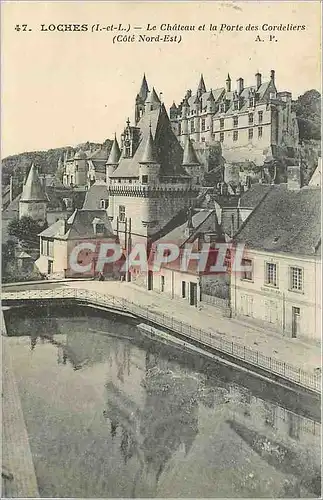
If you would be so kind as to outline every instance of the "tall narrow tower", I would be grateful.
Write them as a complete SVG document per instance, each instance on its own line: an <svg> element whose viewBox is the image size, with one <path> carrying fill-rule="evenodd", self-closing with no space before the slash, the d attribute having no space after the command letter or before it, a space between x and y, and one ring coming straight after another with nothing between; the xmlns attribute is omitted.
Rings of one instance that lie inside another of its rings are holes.
<svg viewBox="0 0 323 500"><path fill-rule="evenodd" d="M135 125L137 125L145 110L145 101L146 101L149 90L145 74L144 73L140 90L136 97L135 114Z"/></svg>
<svg viewBox="0 0 323 500"><path fill-rule="evenodd" d="M47 208L48 198L42 185L36 168L34 164L32 164L26 181L24 185L22 194L19 203L19 217L28 216L43 224L47 221Z"/></svg>
<svg viewBox="0 0 323 500"><path fill-rule="evenodd" d="M108 160L106 164L106 183L109 184L111 176L117 167L121 154L118 142L115 134L114 140L109 156Z"/></svg>

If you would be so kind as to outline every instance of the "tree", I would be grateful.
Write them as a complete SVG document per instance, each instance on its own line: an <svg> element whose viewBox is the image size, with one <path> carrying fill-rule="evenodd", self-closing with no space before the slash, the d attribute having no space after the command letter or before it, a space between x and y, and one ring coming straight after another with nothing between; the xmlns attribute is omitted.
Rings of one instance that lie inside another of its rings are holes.
<svg viewBox="0 0 323 500"><path fill-rule="evenodd" d="M321 136L321 94L317 90L314 89L307 91L297 99L297 101L293 103L293 108L296 113L299 128L300 138L301 141L314 139L315 140L320 140Z"/></svg>
<svg viewBox="0 0 323 500"><path fill-rule="evenodd" d="M13 237L26 244L34 246L38 244L38 234L42 231L47 227L47 223L43 224L40 223L28 216L24 216L20 219L16 218L10 221L8 225L8 234Z"/></svg>

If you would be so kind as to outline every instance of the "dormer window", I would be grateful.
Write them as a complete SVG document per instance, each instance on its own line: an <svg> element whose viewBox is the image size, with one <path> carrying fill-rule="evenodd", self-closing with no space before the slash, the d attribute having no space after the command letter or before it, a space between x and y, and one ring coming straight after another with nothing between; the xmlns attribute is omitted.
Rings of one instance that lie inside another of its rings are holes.
<svg viewBox="0 0 323 500"><path fill-rule="evenodd" d="M225 112L225 103L221 103L220 106L220 112L223 113Z"/></svg>
<svg viewBox="0 0 323 500"><path fill-rule="evenodd" d="M108 207L108 200L106 199L101 199L100 202L100 208L103 209L107 209Z"/></svg>
<svg viewBox="0 0 323 500"><path fill-rule="evenodd" d="M238 110L239 103L237 102L239 101L234 101L233 105L234 109L234 110Z"/></svg>
<svg viewBox="0 0 323 500"><path fill-rule="evenodd" d="M249 99L249 107L254 107L255 105L255 99L256 98L252 97L250 98Z"/></svg>

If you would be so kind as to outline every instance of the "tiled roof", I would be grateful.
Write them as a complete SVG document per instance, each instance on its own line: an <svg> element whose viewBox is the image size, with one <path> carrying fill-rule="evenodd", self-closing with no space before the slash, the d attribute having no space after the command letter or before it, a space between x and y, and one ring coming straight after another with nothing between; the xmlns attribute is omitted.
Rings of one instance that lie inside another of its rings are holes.
<svg viewBox="0 0 323 500"><path fill-rule="evenodd" d="M99 183L96 182L90 187L86 193L84 203L82 208L85 210L96 210L100 209L100 200L104 199L104 200L108 199L108 193L106 184L101 182Z"/></svg>
<svg viewBox="0 0 323 500"><path fill-rule="evenodd" d="M273 186L257 207L243 224L234 238L237 242L243 242L248 248L271 252L285 252L302 255L312 255L317 254L321 238L321 193L320 188L305 187L297 191L288 190L286 183Z"/></svg>
<svg viewBox="0 0 323 500"><path fill-rule="evenodd" d="M267 194L273 187L273 185L267 184L262 184L258 183L252 185L248 190L241 195L240 202L240 208L255 208L258 204Z"/></svg>
<svg viewBox="0 0 323 500"><path fill-rule="evenodd" d="M61 220L57 221L48 228L43 231L39 236L46 237L56 237L63 240L74 240L90 238L97 238L93 222L99 220L104 224L105 230L104 237L115 238L111 224L105 211L103 210L81 210L76 210L67 221Z"/></svg>
<svg viewBox="0 0 323 500"><path fill-rule="evenodd" d="M161 166L159 175L168 176L166 175L188 177L182 166L183 151L173 131L167 114L163 104L159 109L145 112L137 125L140 129L140 141L137 150L132 158L121 158L118 166L111 176L112 178L125 177L123 178L139 177L139 164L143 156L147 136L148 136L151 123L151 130L155 145L157 155L157 159Z"/></svg>
<svg viewBox="0 0 323 500"><path fill-rule="evenodd" d="M218 232L220 239L222 235L222 232L218 223L215 210L202 209L195 212L192 218L191 222L194 229L191 237L187 236L186 230L189 219L187 211L185 219L181 225L179 225L168 233L159 239L156 243L174 243L181 247L185 242L191 241L192 238L195 239L197 232L201 231L206 230L204 226L206 221L210 222L210 226L214 232Z"/></svg>

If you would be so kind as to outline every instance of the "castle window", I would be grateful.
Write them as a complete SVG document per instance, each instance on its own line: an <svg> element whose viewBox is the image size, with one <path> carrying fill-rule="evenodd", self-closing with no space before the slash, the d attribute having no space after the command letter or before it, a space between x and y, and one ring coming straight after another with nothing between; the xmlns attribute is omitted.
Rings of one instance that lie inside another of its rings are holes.
<svg viewBox="0 0 323 500"><path fill-rule="evenodd" d="M224 132L221 132L220 135L220 142L223 142L224 140Z"/></svg>
<svg viewBox="0 0 323 500"><path fill-rule="evenodd" d="M258 113L258 122L259 124L263 122L263 113L264 112L260 111Z"/></svg>
<svg viewBox="0 0 323 500"><path fill-rule="evenodd" d="M201 130L204 131L205 131L206 126L206 122L204 118L201 120Z"/></svg>
<svg viewBox="0 0 323 500"><path fill-rule="evenodd" d="M220 121L220 129L223 129L224 127L224 118L221 118Z"/></svg>
<svg viewBox="0 0 323 500"><path fill-rule="evenodd" d="M234 117L233 120L233 127L238 127L238 117Z"/></svg>
<svg viewBox="0 0 323 500"><path fill-rule="evenodd" d="M202 137L201 140L203 142L205 142L205 137Z"/></svg>
<svg viewBox="0 0 323 500"><path fill-rule="evenodd" d="M249 113L248 118L248 122L251 126L253 124L253 120L254 118L253 113Z"/></svg>
<svg viewBox="0 0 323 500"><path fill-rule="evenodd" d="M142 175L142 184L147 184L148 182L148 175Z"/></svg>
<svg viewBox="0 0 323 500"><path fill-rule="evenodd" d="M220 111L221 113L225 112L225 105L226 104L222 103L220 105Z"/></svg>
<svg viewBox="0 0 323 500"><path fill-rule="evenodd" d="M234 101L234 107L233 105L234 109L234 110L238 110L239 105L238 102L239 101Z"/></svg>
<svg viewBox="0 0 323 500"><path fill-rule="evenodd" d="M190 124L191 132L192 134L195 130L194 125L194 120L191 120Z"/></svg>
<svg viewBox="0 0 323 500"><path fill-rule="evenodd" d="M265 284L275 286L277 286L277 265L273 263L266 263L265 266Z"/></svg>
<svg viewBox="0 0 323 500"><path fill-rule="evenodd" d="M100 202L100 208L103 209L107 209L108 207L108 200L106 199L101 199Z"/></svg>
<svg viewBox="0 0 323 500"><path fill-rule="evenodd" d="M252 128L248 130L248 138L251 139L253 138L253 129Z"/></svg>
<svg viewBox="0 0 323 500"><path fill-rule="evenodd" d="M233 134L233 141L237 141L238 139L238 131L234 131Z"/></svg>
<svg viewBox="0 0 323 500"><path fill-rule="evenodd" d="M295 267L291 267L290 270L290 288L291 290L302 291L303 289L303 269L301 268Z"/></svg>
<svg viewBox="0 0 323 500"><path fill-rule="evenodd" d="M262 131L263 133L262 127L258 127L258 138L262 138Z"/></svg>
<svg viewBox="0 0 323 500"><path fill-rule="evenodd" d="M253 97L249 99L249 107L254 107L255 103L255 101L254 97Z"/></svg>
<svg viewBox="0 0 323 500"><path fill-rule="evenodd" d="M100 223L97 223L95 227L95 233L98 234L103 234L104 232L104 224Z"/></svg>
<svg viewBox="0 0 323 500"><path fill-rule="evenodd" d="M200 180L198 176L196 179L196 184L199 185L200 184Z"/></svg>
<svg viewBox="0 0 323 500"><path fill-rule="evenodd" d="M119 220L122 222L124 222L126 217L126 211L125 206L119 205Z"/></svg>

